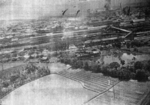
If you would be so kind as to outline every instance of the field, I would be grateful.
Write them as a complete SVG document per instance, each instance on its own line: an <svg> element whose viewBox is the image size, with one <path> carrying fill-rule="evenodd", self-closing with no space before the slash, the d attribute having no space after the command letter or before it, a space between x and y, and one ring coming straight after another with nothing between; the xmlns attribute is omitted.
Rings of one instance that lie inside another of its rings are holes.
<svg viewBox="0 0 150 105"><path fill-rule="evenodd" d="M147 96L148 98L149 96L149 90L150 82L145 82L129 81L120 81L116 79L105 76L99 73L98 74L85 71L82 70L80 71L71 72L67 71L63 71L59 73L58 74L65 77L75 81L77 81L86 89L97 93L98 94L94 97L86 101L86 105L100 105L97 103L101 103L101 105L120 105L119 103L121 103L121 105L137 105L142 103L144 104L141 105L146 105L144 102L148 102L143 99Z"/></svg>
<svg viewBox="0 0 150 105"><path fill-rule="evenodd" d="M73 72L71 73L63 71L61 72L58 73L58 74L67 78L80 82L83 86L84 87L90 90L98 93L102 92L106 90L110 90L108 89L110 88L114 85L116 85L119 81L117 79L113 79L102 75L103 74L92 74L91 76L91 72L79 71L81 72Z"/></svg>

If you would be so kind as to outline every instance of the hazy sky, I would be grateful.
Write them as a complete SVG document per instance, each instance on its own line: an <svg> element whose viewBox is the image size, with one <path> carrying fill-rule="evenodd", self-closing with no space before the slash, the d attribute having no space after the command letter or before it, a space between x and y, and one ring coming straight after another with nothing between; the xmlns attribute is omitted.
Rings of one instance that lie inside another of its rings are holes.
<svg viewBox="0 0 150 105"><path fill-rule="evenodd" d="M65 14L66 15L73 16L71 15L75 16L76 13L79 9L80 11L79 15L80 15L86 12L91 7L97 9L101 4L102 6L105 0L0 0L0 11L3 11L1 12L0 13L0 19L10 20L11 19L29 19L36 18L44 16L57 16L62 14L62 12L68 8L69 8Z"/></svg>
<svg viewBox="0 0 150 105"><path fill-rule="evenodd" d="M42 16L49 13L52 15L55 13L55 14L59 14L55 12L56 10L62 8L60 9L64 8L65 10L65 7L61 7L60 5L62 5L63 3L63 5L67 2L69 2L69 0L0 0L0 19L18 19L35 18L39 18L37 17Z"/></svg>
<svg viewBox="0 0 150 105"><path fill-rule="evenodd" d="M78 10L80 10L80 14L84 13L89 9L95 9L95 10L99 8L103 8L105 4L105 0L0 0L0 20L3 19L7 20L14 19L27 19L38 18L44 16L57 16L62 14L62 11L67 10L65 9L69 8L65 14L66 15L72 15L74 16ZM113 0L113 4L111 5L119 5L120 7L120 2L122 2L122 4L130 3L132 1L132 2L143 1L147 1L149 0Z"/></svg>

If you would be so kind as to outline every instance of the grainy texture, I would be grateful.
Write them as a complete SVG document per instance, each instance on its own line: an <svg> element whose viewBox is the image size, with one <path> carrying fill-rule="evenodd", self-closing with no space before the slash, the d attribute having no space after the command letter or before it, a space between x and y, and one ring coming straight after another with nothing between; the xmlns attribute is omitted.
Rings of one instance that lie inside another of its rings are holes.
<svg viewBox="0 0 150 105"><path fill-rule="evenodd" d="M0 78L0 105L149 105L150 101L150 52L150 0L0 0Z"/></svg>

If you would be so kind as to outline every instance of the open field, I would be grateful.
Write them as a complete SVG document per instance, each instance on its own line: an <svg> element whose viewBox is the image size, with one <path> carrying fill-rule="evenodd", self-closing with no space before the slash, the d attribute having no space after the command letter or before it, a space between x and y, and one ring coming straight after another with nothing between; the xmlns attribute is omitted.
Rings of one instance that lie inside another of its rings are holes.
<svg viewBox="0 0 150 105"><path fill-rule="evenodd" d="M2 104L3 105L40 105L42 104L47 105L51 104L52 105L80 105L84 103L85 101L89 99L95 95L96 94L92 92L84 89L80 84L80 83L73 81L58 75L52 74L50 75L45 77L34 81L23 86L12 92L4 98L3 97ZM16 99L18 100L13 100Z"/></svg>
<svg viewBox="0 0 150 105"><path fill-rule="evenodd" d="M136 81L130 81L126 82L126 81L123 82L116 79L107 77L108 76L104 76L101 74L97 74L89 72L82 71L70 72L69 71L63 72L63 71L58 74L62 76L63 76L72 80L80 82L85 89L98 93L97 97L93 99L87 101L86 104L87 105L98 105L97 103L101 102L101 105L109 105L111 102L111 105L120 105L119 103L121 103L121 105L138 105L136 104L141 105L141 102L142 104L143 105L148 105L144 103L148 102L143 100L145 96L149 97L150 91L149 89L150 83L150 82L142 82L140 83ZM114 85L114 87L110 87L113 85ZM102 94L102 95L100 94L101 92Z"/></svg>
<svg viewBox="0 0 150 105"><path fill-rule="evenodd" d="M57 73L60 75L65 77L76 81L81 82L81 85L82 83L84 87L93 91L98 92L96 93L102 92L108 89L114 85L116 85L119 81L117 79L113 79L102 75L96 74L92 74L92 76L90 72L81 71L79 72L70 73L62 71L63 72Z"/></svg>

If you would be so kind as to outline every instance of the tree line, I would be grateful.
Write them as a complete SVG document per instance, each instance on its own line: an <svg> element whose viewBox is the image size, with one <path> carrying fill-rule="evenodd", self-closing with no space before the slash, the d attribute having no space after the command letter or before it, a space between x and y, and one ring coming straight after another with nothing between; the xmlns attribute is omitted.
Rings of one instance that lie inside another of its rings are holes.
<svg viewBox="0 0 150 105"><path fill-rule="evenodd" d="M60 62L71 65L73 69L79 69L77 68L83 69L87 71L92 71L94 73L102 73L107 76L109 76L120 79L121 80L129 80L131 79L141 81L147 81L149 76L150 76L150 60L148 61L141 61L133 62L135 63L131 66L122 66L118 63L117 62L113 62L108 65L103 65L105 64L100 65L96 63L92 63L91 65L88 61L81 60L77 58L73 57L75 58L62 58L61 57Z"/></svg>

